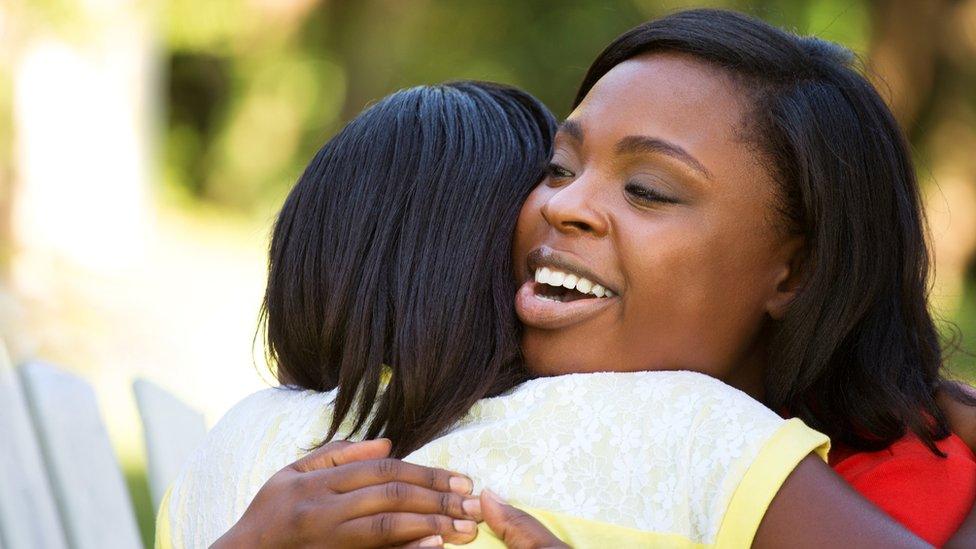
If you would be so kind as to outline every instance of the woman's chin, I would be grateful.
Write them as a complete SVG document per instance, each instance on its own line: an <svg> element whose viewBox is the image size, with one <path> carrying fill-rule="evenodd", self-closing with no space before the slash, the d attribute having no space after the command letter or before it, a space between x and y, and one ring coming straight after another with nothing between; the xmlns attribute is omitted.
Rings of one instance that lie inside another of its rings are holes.
<svg viewBox="0 0 976 549"><path fill-rule="evenodd" d="M523 331L522 342L522 351L526 367L534 377L545 377L577 373L588 373L604 371L617 371L612 360L595 360L591 353L593 341L570 336L559 331L543 330L527 326ZM586 348L580 347L585 344Z"/></svg>

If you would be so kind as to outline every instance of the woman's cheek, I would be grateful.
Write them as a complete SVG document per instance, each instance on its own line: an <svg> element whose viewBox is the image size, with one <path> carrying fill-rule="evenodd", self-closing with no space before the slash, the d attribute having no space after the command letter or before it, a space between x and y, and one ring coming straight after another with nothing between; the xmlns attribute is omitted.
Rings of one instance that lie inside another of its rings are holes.
<svg viewBox="0 0 976 549"><path fill-rule="evenodd" d="M514 252L517 260L524 261L526 255L532 246L534 238L538 238L544 232L545 220L542 214L542 208L547 198L545 184L540 184L529 196L523 205L516 223Z"/></svg>

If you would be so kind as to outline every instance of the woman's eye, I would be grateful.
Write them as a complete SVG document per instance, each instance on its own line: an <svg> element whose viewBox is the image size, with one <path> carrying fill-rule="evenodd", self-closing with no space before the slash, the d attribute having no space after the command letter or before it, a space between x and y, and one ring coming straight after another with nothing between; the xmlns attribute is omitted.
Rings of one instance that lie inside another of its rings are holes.
<svg viewBox="0 0 976 549"><path fill-rule="evenodd" d="M572 177L574 174L567 169L555 163L549 163L547 167L547 171L550 176L554 178L565 178Z"/></svg>
<svg viewBox="0 0 976 549"><path fill-rule="evenodd" d="M627 193L637 200L643 203L654 203L675 204L679 201L654 189L635 183L629 183L624 187Z"/></svg>

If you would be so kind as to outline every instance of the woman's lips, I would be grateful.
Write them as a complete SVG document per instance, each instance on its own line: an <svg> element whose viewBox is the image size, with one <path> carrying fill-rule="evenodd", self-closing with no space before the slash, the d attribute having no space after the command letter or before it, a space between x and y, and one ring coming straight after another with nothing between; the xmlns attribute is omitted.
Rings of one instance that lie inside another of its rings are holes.
<svg viewBox="0 0 976 549"><path fill-rule="evenodd" d="M552 330L564 328L580 322L597 314L604 309L617 302L619 296L611 297L579 299L562 302L540 297L540 284L530 279L521 286L516 295L516 312L522 322L529 327Z"/></svg>

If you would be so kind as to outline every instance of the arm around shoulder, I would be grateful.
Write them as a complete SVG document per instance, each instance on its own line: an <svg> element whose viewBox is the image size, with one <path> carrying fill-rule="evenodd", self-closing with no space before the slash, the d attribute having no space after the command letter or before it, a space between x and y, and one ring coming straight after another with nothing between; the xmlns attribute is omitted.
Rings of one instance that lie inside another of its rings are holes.
<svg viewBox="0 0 976 549"><path fill-rule="evenodd" d="M853 546L870 549L921 548L930 546L900 525L860 495L814 454L802 460L775 495L756 533L753 546L757 548L774 547L812 548L816 547Z"/></svg>

